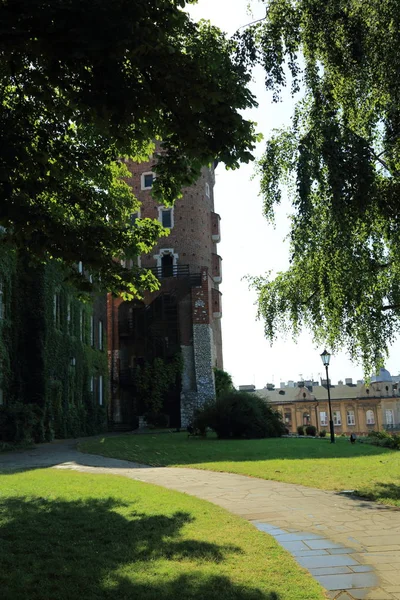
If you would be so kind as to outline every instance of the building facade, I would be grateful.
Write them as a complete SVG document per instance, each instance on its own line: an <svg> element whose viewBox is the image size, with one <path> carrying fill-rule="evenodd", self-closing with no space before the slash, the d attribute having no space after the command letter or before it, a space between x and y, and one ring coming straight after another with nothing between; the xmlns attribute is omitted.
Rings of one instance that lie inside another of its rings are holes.
<svg viewBox="0 0 400 600"><path fill-rule="evenodd" d="M29 409L35 421L33 436L36 441L47 441L55 437L59 438L93 434L107 430L108 367L106 348L106 296L93 297L92 302L81 302L76 289L68 280L69 271L55 262L35 266L27 253L10 250L2 254L0 264L0 441L18 441L24 437L24 413ZM83 266L81 262L76 266L79 276L86 277Z"/></svg>
<svg viewBox="0 0 400 600"><path fill-rule="evenodd" d="M170 232L168 237L163 237L150 254L139 256L139 266L153 271L161 283L160 289L152 293L146 292L142 301L125 302L108 296L108 325L109 361L111 376L111 399L110 418L116 429L131 428L147 409L138 391L138 375L145 365L153 364L157 358L169 364L179 353L182 365L180 376L164 398L162 411L168 415L170 427L185 426L192 420L194 409L215 395L213 368L222 366L221 318L222 314L220 284L222 280L222 260L217 251L217 245L220 239L220 218L214 209L214 167L204 168L196 184L183 190L183 197L177 200L173 207L160 206L152 197L152 187L155 176L152 162L137 164L127 160L127 166L132 176L127 180L141 204L140 213L132 217L158 219Z"/></svg>
<svg viewBox="0 0 400 600"><path fill-rule="evenodd" d="M378 375L371 378L369 383L361 382L353 383L351 378L330 386L331 403L334 428L336 435L347 434L366 435L369 431L385 429L391 431L400 431L400 401L399 386L387 370L381 369ZM290 381L288 385L282 383L278 390L269 384L262 390L252 390L257 394L272 403L281 414L285 424L290 433L296 433L299 426L315 425L318 431L325 429L329 432L329 413L327 385L325 379L320 382L304 381L295 383ZM244 386L249 390L250 386Z"/></svg>

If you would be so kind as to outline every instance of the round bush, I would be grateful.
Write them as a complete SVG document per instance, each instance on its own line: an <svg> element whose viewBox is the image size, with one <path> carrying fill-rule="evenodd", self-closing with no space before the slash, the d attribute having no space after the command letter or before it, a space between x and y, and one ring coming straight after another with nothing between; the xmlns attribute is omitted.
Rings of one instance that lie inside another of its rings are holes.
<svg viewBox="0 0 400 600"><path fill-rule="evenodd" d="M327 431L326 430L322 430L319 432L319 436L322 438L325 438L327 434Z"/></svg>
<svg viewBox="0 0 400 600"><path fill-rule="evenodd" d="M265 401L252 393L231 391L224 394L214 401L207 402L197 413L193 424L196 429L202 430L208 427L215 431L219 438L254 438L279 437L285 433L285 428L280 414Z"/></svg>
<svg viewBox="0 0 400 600"><path fill-rule="evenodd" d="M307 425L305 431L307 436L313 436L315 437L317 431L315 426L313 425Z"/></svg>
<svg viewBox="0 0 400 600"><path fill-rule="evenodd" d="M302 426L298 426L297 428L297 432L299 436L304 436L304 427Z"/></svg>

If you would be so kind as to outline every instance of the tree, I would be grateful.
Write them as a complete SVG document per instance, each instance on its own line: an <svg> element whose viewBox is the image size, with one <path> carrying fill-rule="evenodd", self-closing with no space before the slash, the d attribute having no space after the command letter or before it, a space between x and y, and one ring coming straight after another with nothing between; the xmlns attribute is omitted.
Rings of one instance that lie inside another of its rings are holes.
<svg viewBox="0 0 400 600"><path fill-rule="evenodd" d="M214 368L215 386L216 394L216 398L220 397L225 393L233 391L235 389L233 383L231 375L227 372L222 369Z"/></svg>
<svg viewBox="0 0 400 600"><path fill-rule="evenodd" d="M195 182L202 166L218 160L235 169L241 161L250 161L256 137L252 123L242 118L238 111L256 104L247 86L249 75L244 66L234 60L235 43L226 39L221 31L207 23L195 24L183 10L187 0L134 1L109 0L0 0L0 225L7 229L2 242L27 250L32 257L43 260L53 257L71 264L81 260L100 275L103 283L113 290L123 290L133 293L155 281L150 274L125 271L113 259L121 257L127 249L133 254L148 252L163 230L158 223L144 219L130 225L129 216L138 210L137 202L123 179L128 173L120 158L129 157L141 162L154 152L154 140L162 140L162 150L157 158L154 197L162 204L172 203L181 193L181 188Z"/></svg>
<svg viewBox="0 0 400 600"><path fill-rule="evenodd" d="M241 53L249 60L262 62L266 71L266 84L277 100L282 86L286 84L286 68L291 72L293 93L304 85L304 96L295 109L291 127L277 132L268 142L265 153L259 164L266 217L273 219L274 207L281 201L282 185L287 184L293 207L290 236L291 258L289 270L272 276L254 278L252 282L258 294L259 314L265 321L265 334L271 341L279 330L290 330L296 335L304 325L311 329L317 342L335 350L346 347L353 359L361 359L367 372L379 365L399 330L400 304L400 103L399 4L393 0L372 0L366 3L355 0L272 0L268 5L266 18L242 34Z"/></svg>

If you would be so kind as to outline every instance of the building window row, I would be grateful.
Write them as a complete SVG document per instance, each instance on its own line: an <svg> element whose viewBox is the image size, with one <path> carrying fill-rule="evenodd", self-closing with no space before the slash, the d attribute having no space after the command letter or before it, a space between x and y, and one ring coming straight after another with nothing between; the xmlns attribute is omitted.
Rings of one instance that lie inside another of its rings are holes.
<svg viewBox="0 0 400 600"><path fill-rule="evenodd" d="M61 293L55 292L53 299L53 316L56 329L62 329L61 308ZM87 336L86 332L87 324L87 317L84 310L80 308L79 317L79 338L82 343L87 343ZM73 307L71 302L68 302L67 307L66 322L67 320L67 330L70 335L73 335ZM104 327L102 319L98 320L98 350L104 350ZM95 319L92 314L90 317L90 345L95 348Z"/></svg>
<svg viewBox="0 0 400 600"><path fill-rule="evenodd" d="M355 426L356 423L355 418L355 411L350 409L346 411L346 421L348 426ZM373 410L366 410L366 425L375 425L375 416ZM339 426L342 424L341 411L333 411L332 417L334 426ZM328 415L326 411L320 411L320 426L328 426Z"/></svg>

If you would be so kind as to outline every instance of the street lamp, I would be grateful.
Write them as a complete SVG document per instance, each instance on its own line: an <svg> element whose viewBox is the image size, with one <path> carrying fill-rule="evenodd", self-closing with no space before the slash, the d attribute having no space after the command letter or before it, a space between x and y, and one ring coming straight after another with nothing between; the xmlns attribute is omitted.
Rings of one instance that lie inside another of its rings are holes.
<svg viewBox="0 0 400 600"><path fill-rule="evenodd" d="M322 362L325 367L326 371L327 389L328 394L329 414L330 419L329 423L330 427L330 431L331 443L335 443L334 428L333 423L331 403L329 378L328 369L331 355L325 350L321 355Z"/></svg>

